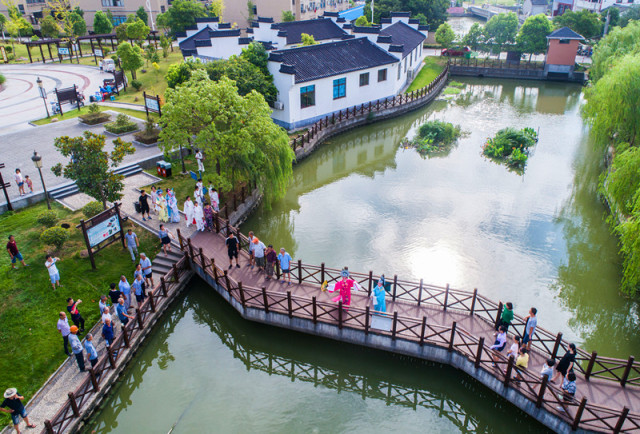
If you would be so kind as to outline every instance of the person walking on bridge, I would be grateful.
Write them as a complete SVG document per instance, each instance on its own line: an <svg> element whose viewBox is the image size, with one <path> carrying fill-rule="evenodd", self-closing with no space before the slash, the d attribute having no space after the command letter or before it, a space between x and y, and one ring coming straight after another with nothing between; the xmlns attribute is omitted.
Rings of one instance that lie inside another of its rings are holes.
<svg viewBox="0 0 640 434"><path fill-rule="evenodd" d="M386 291L384 287L384 276L382 276L378 281L376 286L373 291L372 296L374 303L374 310L378 312L386 312L386 301L385 299L386 295Z"/></svg>
<svg viewBox="0 0 640 434"><path fill-rule="evenodd" d="M525 326L525 330L523 338L522 344L526 346L528 352L530 351L531 343L534 334L536 330L537 324L537 316L536 318L537 310L535 307L531 307L527 321Z"/></svg>
<svg viewBox="0 0 640 434"><path fill-rule="evenodd" d="M507 302L504 306L499 323L496 327L497 332L501 326L504 326L506 332L514 317L513 310L513 306L511 302Z"/></svg>
<svg viewBox="0 0 640 434"><path fill-rule="evenodd" d="M271 280L274 273L274 270L277 259L277 255L274 249L273 250L273 245L269 244L265 253L266 264L265 265L266 276L266 280Z"/></svg>
<svg viewBox="0 0 640 434"><path fill-rule="evenodd" d="M10 414L15 431L19 434L20 432L19 425L20 417L22 417L26 423L28 428L36 428L35 424L30 423L26 410L22 402L25 397L19 394L16 388L8 388L4 394L4 400L0 405L0 411L6 413Z"/></svg>
<svg viewBox="0 0 640 434"><path fill-rule="evenodd" d="M284 247L280 249L280 252L277 257L279 262L282 274L282 283L285 283L285 274L288 279L288 285L291 285L291 281L290 266L292 258L286 251Z"/></svg>
<svg viewBox="0 0 640 434"><path fill-rule="evenodd" d="M339 291L339 295L331 300L335 302L342 302L343 308L348 309L350 305L351 301L351 291L354 286L355 282L352 278L351 280L349 273L347 269L342 269L341 274L342 280L335 285L334 290Z"/></svg>
<svg viewBox="0 0 640 434"><path fill-rule="evenodd" d="M570 343L567 351L561 359L558 364L556 368L556 372L551 381L555 383L557 378L561 376L561 377L565 378L567 375L567 373L573 371L573 368L577 351L575 344Z"/></svg>
<svg viewBox="0 0 640 434"><path fill-rule="evenodd" d="M77 335L78 331L78 327L74 325L70 327L69 343L70 343L72 351L76 359L80 372L84 372L85 370L83 347Z"/></svg>
<svg viewBox="0 0 640 434"><path fill-rule="evenodd" d="M235 257L236 263L236 268L240 268L238 261L238 248L239 244L237 239L232 231L229 231L229 234L225 241L225 245L227 246L229 261L230 261L229 265L229 269L233 268L232 267L233 258Z"/></svg>

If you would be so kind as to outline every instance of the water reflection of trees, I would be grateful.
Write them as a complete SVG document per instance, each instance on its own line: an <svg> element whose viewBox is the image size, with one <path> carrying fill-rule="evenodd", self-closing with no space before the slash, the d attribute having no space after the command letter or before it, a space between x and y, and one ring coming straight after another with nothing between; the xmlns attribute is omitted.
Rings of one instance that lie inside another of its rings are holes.
<svg viewBox="0 0 640 434"><path fill-rule="evenodd" d="M604 208L597 198L597 187L601 156L589 142L583 145L583 153L578 157L572 194L560 211L558 220L562 225L567 248L567 263L560 266L558 270L558 279L555 285L560 302L574 313L570 325L581 332L587 349L596 350L603 356L613 356L625 358L640 347L640 338L637 332L640 323L638 319L638 303L633 300L627 300L618 294L617 288L611 288L610 282L620 282L620 265L618 261L612 261L604 258L617 258L617 248L616 241L609 233L604 220L605 212Z"/></svg>

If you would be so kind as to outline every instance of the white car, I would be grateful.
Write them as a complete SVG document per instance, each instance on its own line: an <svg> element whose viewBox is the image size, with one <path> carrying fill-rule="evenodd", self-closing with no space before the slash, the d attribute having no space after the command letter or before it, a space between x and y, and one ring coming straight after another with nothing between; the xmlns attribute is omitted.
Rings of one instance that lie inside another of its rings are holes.
<svg viewBox="0 0 640 434"><path fill-rule="evenodd" d="M108 72L115 72L116 68L115 63L113 59L104 59L102 60L103 64L103 71Z"/></svg>

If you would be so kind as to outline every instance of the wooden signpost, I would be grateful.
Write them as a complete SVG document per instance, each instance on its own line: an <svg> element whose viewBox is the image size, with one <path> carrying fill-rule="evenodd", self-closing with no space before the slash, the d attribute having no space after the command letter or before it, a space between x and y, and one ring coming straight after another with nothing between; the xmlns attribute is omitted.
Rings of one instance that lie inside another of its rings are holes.
<svg viewBox="0 0 640 434"><path fill-rule="evenodd" d="M159 95L154 96L145 94L147 93L143 91L143 95L145 103L145 109L148 118L149 116L149 112L153 112L158 113L160 117L161 115L160 99Z"/></svg>
<svg viewBox="0 0 640 434"><path fill-rule="evenodd" d="M77 228L82 228L82 230L91 264L93 269L96 269L94 254L113 243L119 240L125 248L124 239L123 221L120 214L119 204L115 203L113 207L106 210L98 214L87 221L81 220Z"/></svg>

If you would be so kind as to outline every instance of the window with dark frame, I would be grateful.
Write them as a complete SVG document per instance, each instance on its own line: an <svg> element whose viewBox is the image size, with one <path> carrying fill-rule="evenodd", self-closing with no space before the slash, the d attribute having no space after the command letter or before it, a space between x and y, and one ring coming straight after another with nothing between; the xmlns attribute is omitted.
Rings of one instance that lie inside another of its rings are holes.
<svg viewBox="0 0 640 434"><path fill-rule="evenodd" d="M378 71L378 82L386 81L387 79L387 70L386 68Z"/></svg>
<svg viewBox="0 0 640 434"><path fill-rule="evenodd" d="M341 98L346 97L346 78L341 78L333 81L333 100Z"/></svg>
<svg viewBox="0 0 640 434"><path fill-rule="evenodd" d="M360 87L361 87L369 85L369 72L360 74L359 79L359 83Z"/></svg>
<svg viewBox="0 0 640 434"><path fill-rule="evenodd" d="M570 42L570 40L568 39L560 39L559 42L561 44L569 44Z"/></svg>
<svg viewBox="0 0 640 434"><path fill-rule="evenodd" d="M301 108L311 107L315 105L315 85L309 85L311 86L300 87L300 94Z"/></svg>

